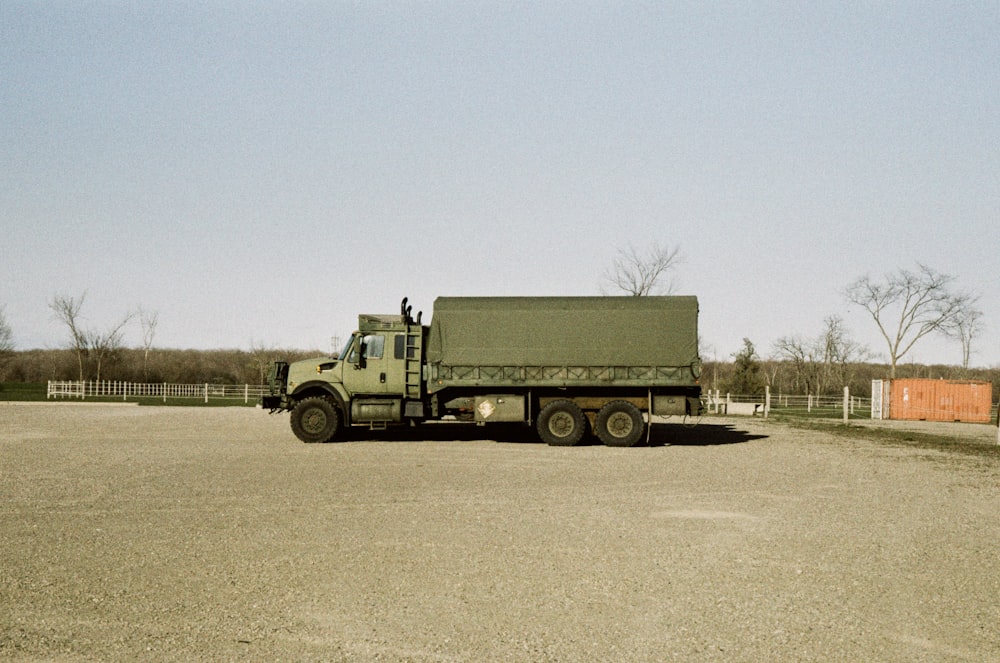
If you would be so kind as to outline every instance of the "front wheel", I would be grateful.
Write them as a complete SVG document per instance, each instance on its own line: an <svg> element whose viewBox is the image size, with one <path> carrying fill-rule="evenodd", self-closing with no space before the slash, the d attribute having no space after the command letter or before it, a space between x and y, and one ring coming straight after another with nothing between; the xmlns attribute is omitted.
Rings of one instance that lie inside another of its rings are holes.
<svg viewBox="0 0 1000 663"><path fill-rule="evenodd" d="M577 404L569 400L557 400L549 403L541 410L537 422L537 429L541 440L552 446L573 446L579 444L583 437L586 430L586 418L581 409Z"/></svg>
<svg viewBox="0 0 1000 663"><path fill-rule="evenodd" d="M598 413L596 418L595 427L596 436L607 446L631 447L636 446L643 439L645 431L645 424L641 411L633 404L626 401L613 401L604 405Z"/></svg>
<svg viewBox="0 0 1000 663"><path fill-rule="evenodd" d="M322 443L330 441L337 435L340 427L340 418L337 408L329 399L322 397L308 397L296 404L291 413L290 419L291 427L295 435L302 441L308 443Z"/></svg>

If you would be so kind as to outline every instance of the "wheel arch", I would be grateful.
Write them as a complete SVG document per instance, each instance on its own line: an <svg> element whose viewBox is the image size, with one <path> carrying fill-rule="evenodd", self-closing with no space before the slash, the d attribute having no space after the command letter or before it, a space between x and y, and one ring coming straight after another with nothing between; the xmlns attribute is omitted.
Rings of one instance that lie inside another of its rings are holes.
<svg viewBox="0 0 1000 663"><path fill-rule="evenodd" d="M339 411L342 418L345 423L350 423L350 409L346 405L349 399L346 394L337 389L336 386L328 382L315 380L298 385L294 391L290 394L293 404L310 397L325 397L331 400Z"/></svg>

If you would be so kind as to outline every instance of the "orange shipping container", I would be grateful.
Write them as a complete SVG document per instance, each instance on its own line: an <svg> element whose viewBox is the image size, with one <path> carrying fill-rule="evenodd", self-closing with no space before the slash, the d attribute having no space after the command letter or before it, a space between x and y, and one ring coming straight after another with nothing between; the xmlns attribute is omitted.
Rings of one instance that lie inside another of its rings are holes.
<svg viewBox="0 0 1000 663"><path fill-rule="evenodd" d="M919 379L895 379L890 382L890 399L889 418L903 420L954 421L986 423L991 422L992 383L984 381L966 381Z"/></svg>

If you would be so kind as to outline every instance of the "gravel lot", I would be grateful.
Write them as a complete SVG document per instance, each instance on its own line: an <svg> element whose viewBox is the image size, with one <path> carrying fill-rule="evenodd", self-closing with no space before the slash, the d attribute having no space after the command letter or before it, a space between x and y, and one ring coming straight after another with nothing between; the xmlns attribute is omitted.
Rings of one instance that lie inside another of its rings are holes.
<svg viewBox="0 0 1000 663"><path fill-rule="evenodd" d="M895 446L794 429L756 419L708 419L694 429L664 424L656 433L657 446L635 449L546 447L514 431L431 426L371 441L307 446L292 437L287 417L249 408L162 408L110 405L0 403L0 660L638 661L1000 661L1000 468L996 457ZM946 423L988 443L997 436L994 427Z"/></svg>

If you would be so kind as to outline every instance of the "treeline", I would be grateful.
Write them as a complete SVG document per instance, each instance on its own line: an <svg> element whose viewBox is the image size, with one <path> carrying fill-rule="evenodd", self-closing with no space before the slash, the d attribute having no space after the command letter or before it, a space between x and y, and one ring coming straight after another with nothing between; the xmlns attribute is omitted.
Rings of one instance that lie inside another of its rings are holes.
<svg viewBox="0 0 1000 663"><path fill-rule="evenodd" d="M80 380L81 373L86 380L100 380L150 383L195 384L264 384L271 366L275 360L295 360L324 355L320 350L309 351L282 349L253 349L249 351L234 349L200 350L120 348L101 359L99 372L96 357L83 355L82 361L75 349L42 349L7 352L0 359L0 382L38 383L53 380Z"/></svg>
<svg viewBox="0 0 1000 663"><path fill-rule="evenodd" d="M872 380L889 378L890 368L889 364L861 362L837 366L839 370L824 379L809 379L803 373L802 367L791 361L779 361L771 359L758 360L755 368L748 368L737 356L734 362L706 362L700 381L705 389L717 389L723 394L763 394L766 385L770 387L772 394L803 395L807 394L836 396L841 394L846 385L853 394L866 396L870 393ZM960 366L944 365L900 364L896 368L896 379L911 378L988 381L1000 388L1000 367L966 369ZM999 389L994 389L994 402L1000 395Z"/></svg>
<svg viewBox="0 0 1000 663"><path fill-rule="evenodd" d="M292 361L326 354L321 351L263 348L247 350L196 350L123 348L102 359L100 379L114 381L192 384L264 384L274 360ZM732 394L762 394L766 385L776 394L839 395L846 385L856 394L869 394L872 379L886 379L889 375L888 364L859 362L830 365L809 365L786 360L762 359L753 354L735 355L733 361L705 362L701 379L704 388ZM0 382L38 383L53 380L78 380L80 375L79 357L73 349L40 349L4 353L0 360ZM1000 367L972 369L946 365L899 364L896 378L921 378L959 380L984 380L1000 386ZM84 357L84 379L96 379L96 359Z"/></svg>

